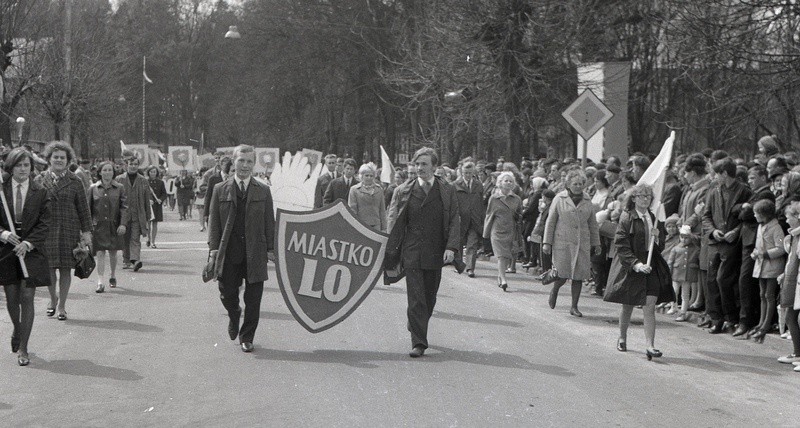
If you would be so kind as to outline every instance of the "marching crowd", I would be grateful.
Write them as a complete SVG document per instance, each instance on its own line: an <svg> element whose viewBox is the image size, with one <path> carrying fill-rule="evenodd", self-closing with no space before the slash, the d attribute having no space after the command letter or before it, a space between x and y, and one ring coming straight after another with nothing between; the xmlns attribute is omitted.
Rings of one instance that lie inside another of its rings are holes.
<svg viewBox="0 0 800 428"><path fill-rule="evenodd" d="M412 339L412 357L421 357L427 347L427 327L434 305L444 263L474 279L477 258L496 259L497 287L507 292L509 276L523 269L551 287L549 307L556 307L560 287L570 281L570 315L581 317L579 302L584 288L607 301L621 304L617 349L624 353L632 310L643 309L648 359L663 355L654 345L656 311L664 311L680 323L694 319L711 334L730 333L734 338L759 342L775 331L792 345L791 353L778 359L800 372L800 294L797 286L800 254L800 154L780 151L774 136L758 140L758 155L749 161L716 149L674 157L661 197L663 213L653 211L654 188L638 183L652 159L635 153L624 163L615 155L596 163L568 158L489 162L468 158L452 164L440 163L436 152L425 147L416 152L411 163L395 171L392 183L381 183L377 166L330 154L323 159L324 167L316 185L315 208L344 200L363 224L391 235L384 268L387 284L405 276L409 292L408 326ZM256 192L271 205L268 186L252 185L247 164L253 150L238 148L233 159L218 154L214 168L191 175L186 170L170 178L159 165L140 170L140 161L132 156L123 163L78 161L70 145L54 141L38 156L20 147L4 154L4 197L11 212L4 213L0 225L0 277L14 329L11 344L20 365L28 365L27 345L33 320L33 289L47 285L51 297L46 314L65 321L71 269L91 251L97 257L98 293L116 285L117 252L122 251L123 269L142 270L141 237L154 248L165 205L178 208L180 220L192 219L195 208L200 227L218 238L226 215L218 213L226 183L240 184L230 194L243 198ZM239 334L238 284L235 303L222 299L231 316L231 340ZM246 353L251 349L257 319L248 327ZM247 278L251 267L244 265L231 283ZM111 271L106 277L106 257ZM267 220L262 230L273 227ZM224 271L218 267L221 284Z"/></svg>

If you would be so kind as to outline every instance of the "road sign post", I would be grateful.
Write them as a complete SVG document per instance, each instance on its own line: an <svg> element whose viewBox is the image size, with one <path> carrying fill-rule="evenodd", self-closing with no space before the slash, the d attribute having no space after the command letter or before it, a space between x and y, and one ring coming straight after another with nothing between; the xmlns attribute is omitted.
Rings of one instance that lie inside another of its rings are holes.
<svg viewBox="0 0 800 428"><path fill-rule="evenodd" d="M585 169L588 145L588 140L608 122L613 116L613 112L589 89L585 89L578 97L562 114L565 119L578 133L583 139L583 155L581 161L581 166Z"/></svg>

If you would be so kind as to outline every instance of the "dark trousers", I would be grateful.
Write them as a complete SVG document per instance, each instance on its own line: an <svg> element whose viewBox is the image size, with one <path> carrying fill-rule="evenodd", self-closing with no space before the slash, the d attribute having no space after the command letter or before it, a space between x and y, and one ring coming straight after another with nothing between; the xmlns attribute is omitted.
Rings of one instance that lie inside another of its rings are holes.
<svg viewBox="0 0 800 428"><path fill-rule="evenodd" d="M246 281L247 271L246 263L236 264L226 264L223 269L222 277L219 282L220 298L231 320L238 320L242 311L239 305L239 289L243 281ZM244 321L240 328L239 335L240 342L253 342L256 329L259 321L261 300L263 292L263 280L262 282L246 283L243 299L245 304L244 315Z"/></svg>
<svg viewBox="0 0 800 428"><path fill-rule="evenodd" d="M739 322L749 328L758 325L760 318L760 308L759 285L758 279L752 277L755 261L749 256L754 247L743 247L741 258L739 285L739 303L740 307L739 316Z"/></svg>
<svg viewBox="0 0 800 428"><path fill-rule="evenodd" d="M408 307L407 312L408 322L407 327L411 335L412 347L421 346L424 348L428 347L427 335L429 320L433 312L436 301L436 298L441 278L441 269L422 269L408 268L405 270L406 276Z"/></svg>
<svg viewBox="0 0 800 428"><path fill-rule="evenodd" d="M740 274L741 254L741 249L740 245L718 244L711 251L716 250L711 258L708 271L706 304L708 314L713 321L723 321L737 322L739 317L738 302L736 297Z"/></svg>

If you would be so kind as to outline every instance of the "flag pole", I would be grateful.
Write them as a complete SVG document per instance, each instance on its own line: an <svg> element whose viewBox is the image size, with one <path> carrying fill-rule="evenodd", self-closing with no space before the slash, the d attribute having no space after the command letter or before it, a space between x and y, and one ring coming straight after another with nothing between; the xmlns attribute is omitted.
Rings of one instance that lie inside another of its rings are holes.
<svg viewBox="0 0 800 428"><path fill-rule="evenodd" d="M9 206L5 194L4 185L4 181L0 173L0 199L2 203L5 215L5 216L8 221L9 230L12 234L17 235L13 220L11 216ZM27 267L23 256L18 256L22 272L24 278L29 278Z"/></svg>
<svg viewBox="0 0 800 428"><path fill-rule="evenodd" d="M146 137L146 81L145 77L146 69L146 56L143 56L143 63L142 86L142 91L143 89L142 96L142 144L147 144Z"/></svg>

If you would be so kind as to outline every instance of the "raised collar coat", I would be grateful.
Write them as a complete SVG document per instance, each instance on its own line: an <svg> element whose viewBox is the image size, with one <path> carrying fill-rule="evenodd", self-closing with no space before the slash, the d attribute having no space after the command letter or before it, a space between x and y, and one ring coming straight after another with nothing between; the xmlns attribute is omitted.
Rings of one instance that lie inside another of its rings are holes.
<svg viewBox="0 0 800 428"><path fill-rule="evenodd" d="M247 191L245 211L246 223L245 227L247 268L247 278L248 284L268 280L268 270L267 266L268 252L273 249L275 225L272 196L268 186L256 179L251 179ZM215 186L211 200L211 206L209 211L208 242L210 250L218 250L215 262L215 268L216 278L221 278L225 262L226 252L230 236L233 229L237 205L240 203L237 196L236 183L232 176L225 181Z"/></svg>

